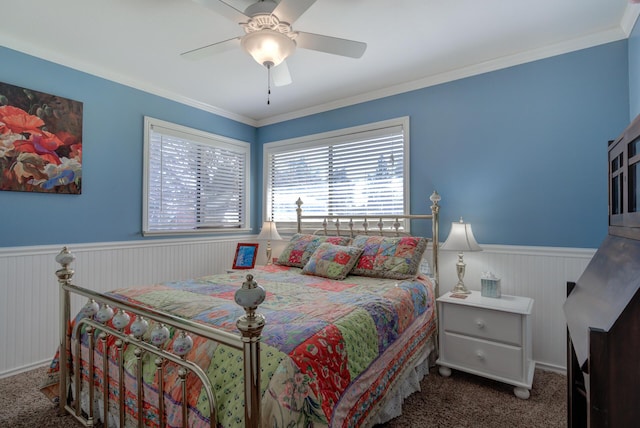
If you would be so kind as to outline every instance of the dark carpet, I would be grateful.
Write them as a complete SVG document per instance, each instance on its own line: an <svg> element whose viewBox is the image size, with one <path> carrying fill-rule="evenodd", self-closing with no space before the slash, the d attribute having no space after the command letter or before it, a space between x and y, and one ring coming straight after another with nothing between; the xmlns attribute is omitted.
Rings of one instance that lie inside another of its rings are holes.
<svg viewBox="0 0 640 428"><path fill-rule="evenodd" d="M403 415L376 428L437 427L471 427L478 428L539 427L549 428L566 426L566 378L561 374L536 370L530 399L522 400L514 397L512 386L455 371L450 378L442 378L434 367L421 384L422 390L408 397L403 407ZM37 389L47 368L40 368L0 380L0 427L41 427L76 428L82 426L69 416L57 416L57 408Z"/></svg>

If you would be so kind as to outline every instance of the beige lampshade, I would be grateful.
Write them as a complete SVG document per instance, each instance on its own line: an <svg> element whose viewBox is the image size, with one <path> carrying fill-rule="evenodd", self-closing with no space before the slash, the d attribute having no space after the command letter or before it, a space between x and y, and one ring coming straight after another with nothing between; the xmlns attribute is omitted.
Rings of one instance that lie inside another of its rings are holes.
<svg viewBox="0 0 640 428"><path fill-rule="evenodd" d="M257 238L259 240L280 240L282 239L277 230L275 222L272 220L268 220L263 222L263 224L260 233Z"/></svg>
<svg viewBox="0 0 640 428"><path fill-rule="evenodd" d="M482 249L476 241L472 231L471 224L463 222L462 217L459 222L453 222L450 233L447 239L440 248L443 250L448 250L461 252L476 251L482 251Z"/></svg>

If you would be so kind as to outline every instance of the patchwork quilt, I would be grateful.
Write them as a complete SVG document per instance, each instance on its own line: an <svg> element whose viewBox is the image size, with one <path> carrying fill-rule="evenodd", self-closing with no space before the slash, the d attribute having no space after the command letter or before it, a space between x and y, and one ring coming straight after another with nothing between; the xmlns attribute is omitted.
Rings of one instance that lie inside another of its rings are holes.
<svg viewBox="0 0 640 428"><path fill-rule="evenodd" d="M145 306L151 306L180 317L187 318L237 334L236 321L245 311L234 302L234 294L249 272L267 292L266 300L257 310L267 318L261 341L262 427L362 427L383 400L387 392L420 355L435 328L433 291L430 281L421 275L414 279L399 280L374 278L352 275L341 281L301 274L301 268L274 265L255 269L177 282L168 282L151 286L115 290L107 294L117 299ZM207 374L213 386L217 408L217 427L244 427L243 365L241 352L194 336L194 347L186 358L197 363ZM176 367L171 363L165 363L165 409L168 426L182 426L182 414L180 406L181 394ZM145 354L143 376L146 426L158 426L158 390L153 356ZM194 375L188 378L189 427L209 426L207 398ZM125 353L125 364L127 417L133 425L136 417L136 360L130 347ZM44 391L56 396L56 377L59 361L56 356L50 368L50 381ZM118 380L114 346L111 339L107 344L112 380ZM98 342L95 364L100 389L103 348ZM114 384L109 387L111 399L117 402L118 387ZM82 354L87 358L86 333L82 333ZM84 382L88 381L86 362L82 368Z"/></svg>

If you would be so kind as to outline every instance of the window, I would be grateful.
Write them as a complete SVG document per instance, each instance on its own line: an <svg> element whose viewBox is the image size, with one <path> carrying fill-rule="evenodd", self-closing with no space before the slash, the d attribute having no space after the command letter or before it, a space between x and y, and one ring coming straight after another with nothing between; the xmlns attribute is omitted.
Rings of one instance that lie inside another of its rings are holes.
<svg viewBox="0 0 640 428"><path fill-rule="evenodd" d="M144 149L145 153L144 181L143 234L209 233L219 231L228 232L248 229L249 162L250 144L151 118L145 117Z"/></svg>
<svg viewBox="0 0 640 428"><path fill-rule="evenodd" d="M402 214L409 212L408 199L408 157L409 145L408 132L409 118L401 118L338 131L295 139L264 144L265 215L288 227L292 227L296 219L295 202L300 197L303 202L303 214L324 215L351 215Z"/></svg>

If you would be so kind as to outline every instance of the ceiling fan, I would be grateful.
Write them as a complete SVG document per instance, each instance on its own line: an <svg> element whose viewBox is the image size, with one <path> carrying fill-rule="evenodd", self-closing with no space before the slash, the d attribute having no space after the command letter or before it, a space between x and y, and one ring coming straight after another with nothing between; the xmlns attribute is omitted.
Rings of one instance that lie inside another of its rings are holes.
<svg viewBox="0 0 640 428"><path fill-rule="evenodd" d="M250 4L243 12L221 0L193 0L238 23L244 30L244 35L239 36L182 53L183 58L198 59L211 56L240 46L260 64L266 67L272 75L274 86L284 86L292 82L285 59L295 51L296 47L359 59L366 51L367 43L293 30L292 25L317 0L282 0L277 3L272 0L263 0Z"/></svg>

